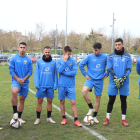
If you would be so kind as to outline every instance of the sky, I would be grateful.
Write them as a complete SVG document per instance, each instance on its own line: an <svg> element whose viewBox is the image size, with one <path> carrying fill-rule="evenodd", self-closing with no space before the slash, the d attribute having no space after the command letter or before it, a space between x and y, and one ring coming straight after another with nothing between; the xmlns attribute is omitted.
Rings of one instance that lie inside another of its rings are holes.
<svg viewBox="0 0 140 140"><path fill-rule="evenodd" d="M129 0L68 0L67 28L67 33L74 31L77 33L89 33L92 27L94 31L99 31L100 28L104 29L103 33L108 36L112 36L112 27L110 27L113 23L113 13L116 20L114 23L114 30L115 34L119 37L124 33L130 32L133 37L140 37L140 8L139 10L140 0L127 1ZM37 23L43 23L45 26L45 32L47 33L52 30L56 30L56 23L58 31L66 30L66 0L0 0L0 29L7 31L11 31L16 30L24 35L26 29L26 34L29 32L35 32Z"/></svg>

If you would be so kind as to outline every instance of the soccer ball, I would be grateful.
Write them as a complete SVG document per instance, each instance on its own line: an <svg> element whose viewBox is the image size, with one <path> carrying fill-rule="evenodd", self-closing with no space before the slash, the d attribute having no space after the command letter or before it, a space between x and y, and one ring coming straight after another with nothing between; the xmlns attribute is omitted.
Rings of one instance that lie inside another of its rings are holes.
<svg viewBox="0 0 140 140"><path fill-rule="evenodd" d="M85 125L91 126L92 124L93 126L94 120L92 116L88 116L88 115L84 118L83 122L84 120Z"/></svg>
<svg viewBox="0 0 140 140"><path fill-rule="evenodd" d="M22 122L17 119L18 120L16 120L12 118L10 122L11 127L18 128L20 127L22 123L20 123Z"/></svg>

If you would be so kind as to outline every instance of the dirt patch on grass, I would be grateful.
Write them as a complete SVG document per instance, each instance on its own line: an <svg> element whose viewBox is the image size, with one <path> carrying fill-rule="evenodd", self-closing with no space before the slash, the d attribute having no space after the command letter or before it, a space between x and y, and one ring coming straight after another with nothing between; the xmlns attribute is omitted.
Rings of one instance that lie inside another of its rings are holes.
<svg viewBox="0 0 140 140"><path fill-rule="evenodd" d="M30 138L35 138L41 135L38 134L33 136Z"/></svg>

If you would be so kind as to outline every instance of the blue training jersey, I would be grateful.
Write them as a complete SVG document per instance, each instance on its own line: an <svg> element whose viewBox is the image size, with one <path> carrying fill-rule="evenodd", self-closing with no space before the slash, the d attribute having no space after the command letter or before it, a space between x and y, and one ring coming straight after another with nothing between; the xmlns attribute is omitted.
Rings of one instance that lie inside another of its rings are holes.
<svg viewBox="0 0 140 140"><path fill-rule="evenodd" d="M136 70L139 75L140 75L140 58L138 58L136 66ZM140 79L139 77L138 83L140 84Z"/></svg>
<svg viewBox="0 0 140 140"><path fill-rule="evenodd" d="M110 73L106 73L107 57L106 55L102 53L99 55L94 55L94 53L90 54L85 58L85 59L80 62L79 67L81 71L84 76L88 75L91 79L95 80L99 80L103 78L104 76L108 76L109 74ZM84 66L87 65L87 72L85 71Z"/></svg>
<svg viewBox="0 0 140 140"><path fill-rule="evenodd" d="M32 63L31 59L27 56L26 55L23 57L18 54L14 55L11 59L9 63L9 73L10 73L12 77L12 81L16 81L13 77L15 74L18 78L22 78L22 79L28 74L30 77L32 74L33 70ZM23 82L25 83L29 83L29 78Z"/></svg>
<svg viewBox="0 0 140 140"><path fill-rule="evenodd" d="M35 87L36 89L41 88L51 88L56 90L57 89L58 79L56 68L56 64L55 60L51 59L53 60L49 62L46 62L41 58L37 60L36 64L34 77Z"/></svg>
<svg viewBox="0 0 140 140"><path fill-rule="evenodd" d="M66 62L61 58L57 60L57 70L59 74L59 77L58 86L67 87L74 87L75 85L75 76L77 73L77 67L76 60L74 60L74 59L70 57Z"/></svg>
<svg viewBox="0 0 140 140"><path fill-rule="evenodd" d="M115 85L114 78L115 75L118 78L123 78L121 77L126 76L126 80L123 83L123 85L129 85L129 75L131 72L131 62L132 64L131 56L125 52L124 53L123 55L118 55L114 53L116 52L114 52L110 54L109 55L107 59L107 69L110 75L109 82L109 84L111 84Z"/></svg>

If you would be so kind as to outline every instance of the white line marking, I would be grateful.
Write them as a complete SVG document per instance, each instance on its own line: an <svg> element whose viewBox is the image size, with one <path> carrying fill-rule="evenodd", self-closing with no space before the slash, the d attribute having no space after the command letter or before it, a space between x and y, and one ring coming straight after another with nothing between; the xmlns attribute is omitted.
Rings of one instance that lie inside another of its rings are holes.
<svg viewBox="0 0 140 140"><path fill-rule="evenodd" d="M11 81L0 81L0 83L9 83L13 81Z"/></svg>
<svg viewBox="0 0 140 140"><path fill-rule="evenodd" d="M104 138L104 137L93 130L92 130L81 123L83 126L82 127L86 130L88 131L93 135L97 137L102 140L108 140ZM75 119L71 116L66 112L65 111L66 116L72 120ZM52 105L53 107L59 111L61 111L60 108L53 104ZM34 91L29 88L29 89L32 93L36 94ZM47 101L44 97L44 101L46 101L47 103Z"/></svg>

